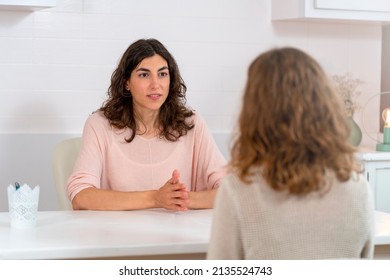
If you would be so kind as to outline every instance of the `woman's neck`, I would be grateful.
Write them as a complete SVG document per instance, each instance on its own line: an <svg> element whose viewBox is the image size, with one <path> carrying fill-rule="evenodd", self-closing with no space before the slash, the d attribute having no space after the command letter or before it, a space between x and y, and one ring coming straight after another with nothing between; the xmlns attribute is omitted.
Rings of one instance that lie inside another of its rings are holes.
<svg viewBox="0 0 390 280"><path fill-rule="evenodd" d="M146 138L152 138L158 135L160 131L159 127L158 116L159 111L150 111L148 112L144 112L135 114L136 124L137 129L136 133L137 135L141 135Z"/></svg>

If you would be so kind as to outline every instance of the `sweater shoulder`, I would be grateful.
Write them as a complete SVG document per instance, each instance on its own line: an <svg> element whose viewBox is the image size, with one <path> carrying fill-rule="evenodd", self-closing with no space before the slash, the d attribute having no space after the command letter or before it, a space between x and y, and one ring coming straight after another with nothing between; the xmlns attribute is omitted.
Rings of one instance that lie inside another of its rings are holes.
<svg viewBox="0 0 390 280"><path fill-rule="evenodd" d="M108 130L112 130L112 128L110 124L108 119L104 116L103 112L99 111L95 111L97 112L94 112L88 117L86 122L86 126L93 128L95 130L103 130L107 131Z"/></svg>
<svg viewBox="0 0 390 280"><path fill-rule="evenodd" d="M194 114L190 117L189 118L189 123L194 125L194 128L191 130L195 132L193 133L198 133L202 134L205 129L208 129L206 123L204 119L200 114L195 111L194 110Z"/></svg>

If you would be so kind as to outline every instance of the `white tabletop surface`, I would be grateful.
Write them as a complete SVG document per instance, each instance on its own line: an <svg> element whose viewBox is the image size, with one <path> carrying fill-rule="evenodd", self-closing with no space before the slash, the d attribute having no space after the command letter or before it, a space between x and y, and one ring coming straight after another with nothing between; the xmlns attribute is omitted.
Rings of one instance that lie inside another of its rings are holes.
<svg viewBox="0 0 390 280"><path fill-rule="evenodd" d="M183 254L206 253L212 216L212 210L192 210L185 212L176 212L159 209L132 211L56 211L38 212L38 218L36 227L31 229L18 229L10 228L9 212L0 212L0 259L39 259L98 258L176 254Z"/></svg>
<svg viewBox="0 0 390 280"><path fill-rule="evenodd" d="M390 213L389 213L377 211L375 213L375 237L374 241L375 245L390 245Z"/></svg>
<svg viewBox="0 0 390 280"><path fill-rule="evenodd" d="M159 209L132 211L55 211L39 212L36 228L28 229L15 229L10 227L8 212L0 212L0 259L62 259L73 258L77 259L86 258L131 257L169 254L174 255L203 253L207 252L212 216L212 210L193 210L185 212L175 212ZM375 246L390 245L390 214L376 211L375 216L376 221L375 228Z"/></svg>

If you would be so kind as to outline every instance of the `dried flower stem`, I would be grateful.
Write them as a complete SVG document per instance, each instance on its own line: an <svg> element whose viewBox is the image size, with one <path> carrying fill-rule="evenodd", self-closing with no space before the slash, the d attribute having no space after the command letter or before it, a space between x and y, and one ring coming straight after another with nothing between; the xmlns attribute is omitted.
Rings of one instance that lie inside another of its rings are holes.
<svg viewBox="0 0 390 280"><path fill-rule="evenodd" d="M358 96L360 96L361 92L357 90L358 86L364 83L360 79L354 78L351 73L347 73L343 75L333 75L332 78L336 85L336 89L337 89L344 103L345 114L349 117L353 117L355 111L362 109L357 100Z"/></svg>

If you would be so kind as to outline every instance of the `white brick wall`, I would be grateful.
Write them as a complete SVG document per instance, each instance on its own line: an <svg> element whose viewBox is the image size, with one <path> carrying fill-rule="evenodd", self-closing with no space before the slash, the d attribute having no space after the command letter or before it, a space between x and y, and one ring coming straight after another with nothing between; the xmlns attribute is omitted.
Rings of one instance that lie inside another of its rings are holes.
<svg viewBox="0 0 390 280"><path fill-rule="evenodd" d="M154 37L162 41L175 56L188 87L188 103L203 115L212 131L216 133L228 133L232 130L239 107L241 94L245 83L247 67L255 56L271 47L288 45L298 47L308 52L318 60L329 74L342 74L350 72L366 83L362 87L363 94L359 101L363 104L374 94L380 92L381 60L381 26L373 24L283 22L271 23L270 18L271 0L152 0L146 1L124 0L57 0L57 7L33 12L0 11L0 134L76 134L81 132L85 120L89 113L98 108L104 100L111 74L118 60L129 44L140 38ZM367 133L376 134L378 130L376 104L365 116L365 126ZM0 170L0 181L2 185L12 183L15 178L10 178ZM374 145L371 139L364 135L363 144ZM6 159L0 157L0 168L6 165ZM355 116L358 123L362 123L361 114Z"/></svg>
<svg viewBox="0 0 390 280"><path fill-rule="evenodd" d="M111 74L120 56L129 44L139 38L154 37L162 41L177 59L188 88L188 100L190 105L202 113L213 131L231 131L246 76L246 70L249 63L260 52L274 46L292 45L306 50L319 60L330 74L340 74L349 71L366 82L364 90L368 96L379 91L380 77L381 30L379 25L312 23L271 23L270 18L270 0L216 0L186 1L174 0L162 1L156 0L147 2L122 0L58 0L55 8L32 12L0 11L0 99L0 132L11 133L21 132L48 133L80 132L87 115L102 104ZM368 97L362 96L362 103Z"/></svg>

